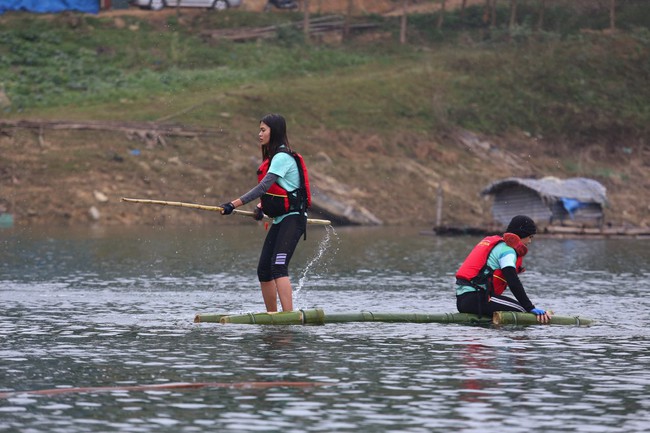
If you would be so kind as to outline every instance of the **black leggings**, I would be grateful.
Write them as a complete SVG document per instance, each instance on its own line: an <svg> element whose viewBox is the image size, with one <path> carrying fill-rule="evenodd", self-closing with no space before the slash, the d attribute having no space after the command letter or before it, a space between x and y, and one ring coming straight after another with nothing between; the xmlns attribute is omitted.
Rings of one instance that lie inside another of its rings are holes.
<svg viewBox="0 0 650 433"><path fill-rule="evenodd" d="M474 291L457 296L457 308L459 312L486 315L491 315L496 311L514 311L525 312L525 309L515 299L501 295L493 295L488 302L487 297L483 292Z"/></svg>
<svg viewBox="0 0 650 433"><path fill-rule="evenodd" d="M305 219L299 215L288 215L279 224L272 224L264 242L259 261L257 271L259 282L267 282L279 278L288 276L288 266L292 256L299 241L305 230Z"/></svg>

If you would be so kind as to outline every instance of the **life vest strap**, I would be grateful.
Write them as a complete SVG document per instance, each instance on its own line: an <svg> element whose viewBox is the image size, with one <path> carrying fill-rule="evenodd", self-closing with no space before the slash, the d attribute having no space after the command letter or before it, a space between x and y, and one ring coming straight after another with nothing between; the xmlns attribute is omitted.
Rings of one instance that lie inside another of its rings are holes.
<svg viewBox="0 0 650 433"><path fill-rule="evenodd" d="M480 291L485 291L486 289L480 285L476 284L469 280L461 278L456 278L456 284L465 286L469 286L475 288Z"/></svg>

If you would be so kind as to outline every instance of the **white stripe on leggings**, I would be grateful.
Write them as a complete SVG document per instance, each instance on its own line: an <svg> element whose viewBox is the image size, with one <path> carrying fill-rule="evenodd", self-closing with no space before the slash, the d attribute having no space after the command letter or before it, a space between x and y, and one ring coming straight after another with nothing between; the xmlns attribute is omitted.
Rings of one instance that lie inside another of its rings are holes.
<svg viewBox="0 0 650 433"><path fill-rule="evenodd" d="M517 303L495 297L491 297L493 298L490 298L490 302L510 307L522 312L526 312L526 311L522 306Z"/></svg>
<svg viewBox="0 0 650 433"><path fill-rule="evenodd" d="M286 261L287 255L286 253L278 253L276 256L275 264L278 265L284 265Z"/></svg>

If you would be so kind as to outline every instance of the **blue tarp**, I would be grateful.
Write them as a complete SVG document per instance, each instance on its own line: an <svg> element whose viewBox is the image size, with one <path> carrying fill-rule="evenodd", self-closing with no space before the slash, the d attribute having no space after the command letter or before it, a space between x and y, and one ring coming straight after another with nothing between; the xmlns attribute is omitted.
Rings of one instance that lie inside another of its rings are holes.
<svg viewBox="0 0 650 433"><path fill-rule="evenodd" d="M579 209L588 205L588 204L572 198L560 197L563 204L564 209L566 210L572 220L574 217L574 212Z"/></svg>
<svg viewBox="0 0 650 433"><path fill-rule="evenodd" d="M55 13L67 11L76 11L88 13L98 13L100 8L100 0L0 0L0 14L9 11L23 11L39 13Z"/></svg>

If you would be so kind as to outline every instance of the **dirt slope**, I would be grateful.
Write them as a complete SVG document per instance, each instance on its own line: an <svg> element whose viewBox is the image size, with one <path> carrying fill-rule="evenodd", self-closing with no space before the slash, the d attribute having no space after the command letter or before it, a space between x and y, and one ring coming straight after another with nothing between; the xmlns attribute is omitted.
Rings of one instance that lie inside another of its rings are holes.
<svg viewBox="0 0 650 433"><path fill-rule="evenodd" d="M209 224L216 215L199 211L122 203L120 197L130 197L191 202L216 205L235 198L256 184L255 171L259 156L249 139L257 130L248 119L231 119L231 128L208 134L202 132L172 133L159 135L135 128L110 131L0 127L0 206L15 214L17 225L44 224ZM563 159L576 156L557 148L552 154L546 151L544 144L521 137L501 138L479 137L467 131L458 131L439 138L403 133L394 141L382 142L382 137L357 134L352 131L337 132L319 131L316 136L292 135L292 142L307 158L315 187L352 207L366 210L386 224L432 227L436 219L436 203L439 187L443 193L442 224L486 226L491 221L489 200L480 197L480 190L497 178L511 176L546 176L569 177L573 174L560 169ZM597 179L607 187L610 205L607 211L607 223L649 226L650 148L645 148L625 158L595 146L578 156L579 163L607 173ZM243 223L243 219L231 218L226 223Z"/></svg>

